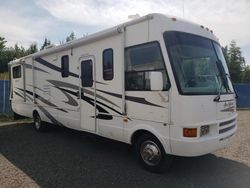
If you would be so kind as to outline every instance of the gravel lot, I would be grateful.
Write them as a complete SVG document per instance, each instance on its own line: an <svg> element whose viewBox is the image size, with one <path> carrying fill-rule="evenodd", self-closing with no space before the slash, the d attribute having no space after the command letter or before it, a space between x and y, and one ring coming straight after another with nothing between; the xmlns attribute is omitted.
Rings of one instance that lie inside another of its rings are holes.
<svg viewBox="0 0 250 188"><path fill-rule="evenodd" d="M238 111L238 129L237 134L232 144L224 149L215 152L216 155L221 157L230 159L238 162L243 163L249 166L250 168L250 111ZM249 182L249 188L250 186L250 180Z"/></svg>
<svg viewBox="0 0 250 188"><path fill-rule="evenodd" d="M239 111L238 132L232 145L217 152L200 157L189 158L177 157L169 172L165 174L152 174L140 168L137 164L135 160L131 149L128 145L106 139L88 134L64 128L53 128L49 133L36 133L31 124L0 126L0 188L19 187L200 187L243 187L250 188L250 111Z"/></svg>

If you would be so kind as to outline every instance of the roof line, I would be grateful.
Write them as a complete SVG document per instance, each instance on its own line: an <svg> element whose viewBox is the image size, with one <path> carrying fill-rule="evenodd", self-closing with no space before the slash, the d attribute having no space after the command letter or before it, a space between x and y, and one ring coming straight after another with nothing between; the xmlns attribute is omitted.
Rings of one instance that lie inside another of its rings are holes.
<svg viewBox="0 0 250 188"><path fill-rule="evenodd" d="M85 37L80 38L75 40L70 41L64 44L49 48L21 58L10 62L12 63L19 62L29 57L35 58L40 57L44 55L50 55L48 54L59 52L59 51L71 49L71 48L81 46L81 45L90 43L99 40L110 37L114 35L120 34L124 32L124 28L125 28L128 26L134 25L141 22L148 20L153 19L154 15L155 14L148 14L148 15L140 17L140 18L132 20L105 30L101 31L98 32Z"/></svg>

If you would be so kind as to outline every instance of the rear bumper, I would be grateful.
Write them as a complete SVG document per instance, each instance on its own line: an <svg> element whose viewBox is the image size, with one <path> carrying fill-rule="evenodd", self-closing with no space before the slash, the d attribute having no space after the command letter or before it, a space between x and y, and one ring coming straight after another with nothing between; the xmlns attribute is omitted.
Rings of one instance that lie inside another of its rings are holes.
<svg viewBox="0 0 250 188"><path fill-rule="evenodd" d="M171 154L179 156L198 156L210 153L219 149L226 147L232 140L235 134L237 129L237 125L235 121L234 127L229 130L226 130L228 129L223 127L223 129L228 131L221 131L222 129L220 129L218 124L217 134L210 134L203 137L195 138L187 138L181 137L178 139L173 138L173 136L170 140L171 146ZM232 127L232 125L228 125L228 127ZM179 129L181 129L180 126Z"/></svg>

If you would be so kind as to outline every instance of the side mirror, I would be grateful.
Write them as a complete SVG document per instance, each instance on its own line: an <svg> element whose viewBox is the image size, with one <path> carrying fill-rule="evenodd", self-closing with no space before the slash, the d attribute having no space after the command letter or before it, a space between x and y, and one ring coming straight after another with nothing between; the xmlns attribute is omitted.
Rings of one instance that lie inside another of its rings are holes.
<svg viewBox="0 0 250 188"><path fill-rule="evenodd" d="M153 91L162 91L163 89L163 77L162 72L158 72L154 71L156 72L150 72L150 90Z"/></svg>

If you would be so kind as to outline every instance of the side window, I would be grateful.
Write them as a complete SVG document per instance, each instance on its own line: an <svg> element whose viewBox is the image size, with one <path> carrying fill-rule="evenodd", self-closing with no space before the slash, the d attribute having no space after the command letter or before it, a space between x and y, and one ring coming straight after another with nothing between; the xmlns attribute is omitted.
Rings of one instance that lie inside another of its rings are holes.
<svg viewBox="0 0 250 188"><path fill-rule="evenodd" d="M21 78L21 65L13 67L13 77L14 79Z"/></svg>
<svg viewBox="0 0 250 188"><path fill-rule="evenodd" d="M103 52L103 79L106 80L112 80L113 78L113 73L114 75L113 68L113 49L105 49Z"/></svg>
<svg viewBox="0 0 250 188"><path fill-rule="evenodd" d="M84 60L86 61L82 61L81 64L81 73L82 77L81 78L82 86L85 87L92 87L93 85L93 73L92 64L92 60Z"/></svg>
<svg viewBox="0 0 250 188"><path fill-rule="evenodd" d="M168 90L170 86L164 63L159 44L156 42L150 42L152 43L148 43L141 45L126 48L125 51L125 89L129 91L149 91L150 89L150 72L156 71L161 72L162 72L163 80L163 90Z"/></svg>
<svg viewBox="0 0 250 188"><path fill-rule="evenodd" d="M69 56L67 55L65 55L61 57L61 73L62 77L68 77L69 75Z"/></svg>

